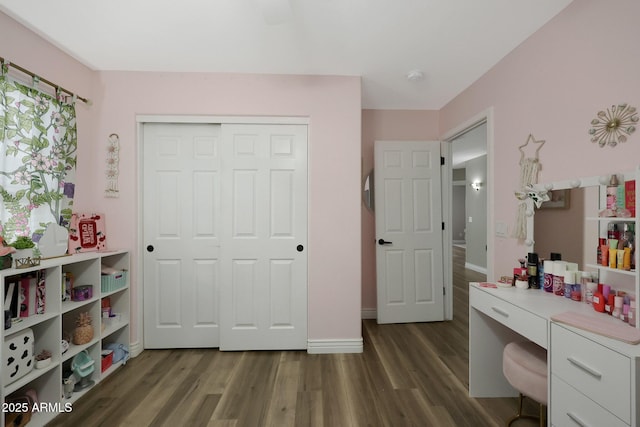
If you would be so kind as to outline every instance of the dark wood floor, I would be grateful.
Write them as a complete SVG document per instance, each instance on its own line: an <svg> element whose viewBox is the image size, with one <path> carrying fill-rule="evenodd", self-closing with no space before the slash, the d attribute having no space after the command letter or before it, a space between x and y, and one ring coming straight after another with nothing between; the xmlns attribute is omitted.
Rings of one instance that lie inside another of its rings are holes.
<svg viewBox="0 0 640 427"><path fill-rule="evenodd" d="M363 321L364 352L360 354L311 355L301 351L220 352L216 350L146 350L74 403L73 412L57 417L50 426L252 426L487 426L502 425L516 411L517 399L473 399L468 397L468 281L484 281L484 275L464 269L464 249L454 247L454 320L446 322L387 325L379 325L373 320Z"/></svg>

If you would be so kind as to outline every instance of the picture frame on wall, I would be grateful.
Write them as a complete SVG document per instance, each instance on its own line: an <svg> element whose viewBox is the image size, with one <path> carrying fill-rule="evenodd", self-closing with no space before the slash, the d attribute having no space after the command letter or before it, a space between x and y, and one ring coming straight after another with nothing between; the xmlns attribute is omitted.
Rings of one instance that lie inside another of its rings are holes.
<svg viewBox="0 0 640 427"><path fill-rule="evenodd" d="M553 190L549 191L550 200L546 201L541 204L540 209L568 209L570 205L570 189L564 189L562 190Z"/></svg>
<svg viewBox="0 0 640 427"><path fill-rule="evenodd" d="M71 219L69 229L69 242L68 253L71 254L83 252L100 251L107 250L107 245L104 214L98 213L73 213Z"/></svg>

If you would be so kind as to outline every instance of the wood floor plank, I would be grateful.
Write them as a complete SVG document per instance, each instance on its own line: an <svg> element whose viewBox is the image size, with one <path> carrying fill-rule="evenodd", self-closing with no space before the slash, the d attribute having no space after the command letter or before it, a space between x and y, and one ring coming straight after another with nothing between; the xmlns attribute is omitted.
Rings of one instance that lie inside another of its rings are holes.
<svg viewBox="0 0 640 427"><path fill-rule="evenodd" d="M265 423L266 426L280 427L295 426L295 417L296 403L298 392L298 385L300 377L300 361L294 359L285 357L287 353L283 353L280 358L274 383L272 397L268 405Z"/></svg>
<svg viewBox="0 0 640 427"><path fill-rule="evenodd" d="M315 390L311 391L299 391L297 396L294 425L298 426L321 427L325 425L323 415L323 394L321 390Z"/></svg>

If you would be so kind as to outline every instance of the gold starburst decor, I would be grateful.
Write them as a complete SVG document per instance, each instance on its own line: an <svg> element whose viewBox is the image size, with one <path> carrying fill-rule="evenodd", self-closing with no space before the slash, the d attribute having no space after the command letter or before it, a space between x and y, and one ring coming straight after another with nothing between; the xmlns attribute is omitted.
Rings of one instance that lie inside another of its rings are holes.
<svg viewBox="0 0 640 427"><path fill-rule="evenodd" d="M638 114L636 108L623 103L624 104L614 105L605 111L599 111L596 118L591 121L592 128L588 129L591 136L591 142L598 143L601 148L607 145L614 147L619 143L626 142L629 135L636 131L635 125L638 121Z"/></svg>

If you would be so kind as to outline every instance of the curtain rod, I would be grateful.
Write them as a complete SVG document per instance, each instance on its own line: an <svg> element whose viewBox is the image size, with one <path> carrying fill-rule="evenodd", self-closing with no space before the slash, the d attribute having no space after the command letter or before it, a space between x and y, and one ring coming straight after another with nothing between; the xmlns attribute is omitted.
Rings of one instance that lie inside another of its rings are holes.
<svg viewBox="0 0 640 427"><path fill-rule="evenodd" d="M61 86L41 77L34 73L16 64L9 61L2 57L0 57L0 65L6 65L21 72L30 76L30 77L38 79L39 82L42 82L52 87L57 90L61 91L71 96L74 96L78 100L82 101L88 105L91 105L91 101L88 99L80 96L62 87Z"/></svg>

